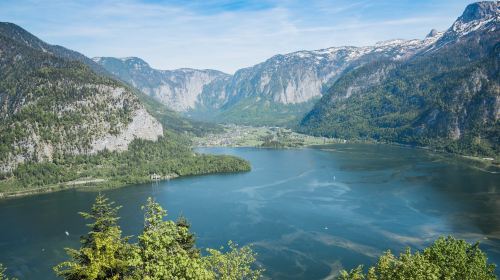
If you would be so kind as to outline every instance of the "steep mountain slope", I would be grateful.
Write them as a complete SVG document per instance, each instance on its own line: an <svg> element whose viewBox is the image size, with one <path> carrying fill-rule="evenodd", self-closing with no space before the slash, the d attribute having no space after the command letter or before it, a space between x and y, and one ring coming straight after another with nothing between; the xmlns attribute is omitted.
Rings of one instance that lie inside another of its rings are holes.
<svg viewBox="0 0 500 280"><path fill-rule="evenodd" d="M189 138L191 136L203 136L209 133L219 133L225 131L221 125L212 122L198 121L183 116L178 112L176 112L168 108L163 104L154 98L136 90L135 93L150 114L156 118L163 126L167 130L171 131L175 133L185 135Z"/></svg>
<svg viewBox="0 0 500 280"><path fill-rule="evenodd" d="M119 186L150 181L151 173L162 179L180 176L213 173L246 171L250 169L249 163L236 157L197 154L192 150L188 139L182 135L186 132L201 133L208 128L180 117L176 113L159 106L157 102L120 81L110 78L111 74L100 74L79 60L89 60L82 55L60 47L61 52L46 51L50 46L28 33L18 33L22 28L12 24L3 24L0 30L0 198L63 189L82 185Z"/></svg>
<svg viewBox="0 0 500 280"><path fill-rule="evenodd" d="M144 93L153 97L174 110L199 119L259 125L284 125L294 123L310 110L326 89L345 71L372 61L384 58L400 61L408 58L436 42L443 33L434 32L422 40L393 40L379 43L374 46L360 47L336 47L313 51L301 51L284 55L277 55L260 64L239 70L232 76L213 70L182 69L167 71L153 69L145 62L138 58L93 58L96 62L122 80L138 88Z"/></svg>
<svg viewBox="0 0 500 280"><path fill-rule="evenodd" d="M322 95L327 88L332 84L347 70L378 59L405 60L439 39L442 33L435 33L422 40L393 40L378 43L374 46L360 47L334 47L326 49L311 51L301 51L289 54L275 56L260 64L237 71L226 88L227 102L221 109L216 119L221 121L251 124L289 125L299 120L314 104Z"/></svg>
<svg viewBox="0 0 500 280"><path fill-rule="evenodd" d="M83 63L90 67L93 71L100 74L109 76L109 73L103 68L89 58L75 51L56 45L51 45L41 40L35 36L19 26L15 24L7 22L0 22L0 34L13 40L19 43L19 44L27 46L39 51L46 53L51 54L57 57L73 61L78 61Z"/></svg>
<svg viewBox="0 0 500 280"><path fill-rule="evenodd" d="M18 164L27 161L38 161L51 160L55 157L65 154L92 154L102 150L125 150L130 142L137 138L155 140L164 133L160 123L149 114L129 88L111 79L96 74L85 65L79 62L62 59L52 54L31 47L31 43L21 44L19 40L10 38L11 33L0 33L0 172L12 171Z"/></svg>
<svg viewBox="0 0 500 280"><path fill-rule="evenodd" d="M264 96L276 102L283 104L294 104L306 102L316 97L320 97L323 89L332 84L344 70L376 59L385 58L400 60L408 57L437 40L441 34L437 33L422 40L394 40L377 43L375 46L359 47L348 46L344 47L334 47L326 49L311 51L301 51L283 55L277 55L264 62L249 68L242 69L236 72L228 87L230 97L236 96L240 97L259 96Z"/></svg>
<svg viewBox="0 0 500 280"><path fill-rule="evenodd" d="M92 59L102 66L108 71L123 81L128 83L148 95L153 97L171 109L180 112L186 112L192 110L202 110L206 109L215 110L224 102L223 89L222 85L229 79L230 75L214 70L179 69L175 70L157 70L152 68L144 61L139 58L132 57L126 58L98 57ZM215 91L218 96L212 96Z"/></svg>
<svg viewBox="0 0 500 280"><path fill-rule="evenodd" d="M500 149L500 81L498 61L500 57L499 2L479 2L468 6L462 16L434 43L428 46L409 60L404 61L378 60L349 71L338 80L301 122L299 129L304 132L320 135L347 138L370 138L386 141L433 146L456 152L498 156Z"/></svg>

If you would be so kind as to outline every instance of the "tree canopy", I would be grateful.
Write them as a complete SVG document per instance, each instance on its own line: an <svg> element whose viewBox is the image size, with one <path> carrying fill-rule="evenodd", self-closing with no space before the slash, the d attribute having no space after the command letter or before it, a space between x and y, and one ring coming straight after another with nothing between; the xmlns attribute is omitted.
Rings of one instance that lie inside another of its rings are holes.
<svg viewBox="0 0 500 280"><path fill-rule="evenodd" d="M234 280L239 279L257 279L261 278L263 270L255 264L255 254L249 246L238 247L234 242L228 242L228 250L206 249L206 255L202 255L196 247L194 234L190 232L190 224L183 216L176 221L166 220L167 212L153 198L148 199L146 205L142 207L144 211L144 224L142 232L138 236L138 243L131 243L129 237L123 237L118 221L118 208L104 196L100 194L96 199L90 213L80 213L85 218L92 221L88 225L90 232L81 238L81 247L77 249L66 249L70 259L54 267L56 274L67 280L75 280L126 279L130 280L141 279L214 279Z"/></svg>
<svg viewBox="0 0 500 280"><path fill-rule="evenodd" d="M439 238L429 247L420 252L412 253L409 248L398 257L394 256L390 251L385 252L379 259L376 265L369 268L366 274L363 271L362 265L348 271L343 270L338 278L340 280L399 280L412 279L416 280L445 279L458 279L491 280L497 279L494 273L496 266L488 263L486 254L480 250L478 243L470 244L463 240L456 239L453 237L449 236Z"/></svg>

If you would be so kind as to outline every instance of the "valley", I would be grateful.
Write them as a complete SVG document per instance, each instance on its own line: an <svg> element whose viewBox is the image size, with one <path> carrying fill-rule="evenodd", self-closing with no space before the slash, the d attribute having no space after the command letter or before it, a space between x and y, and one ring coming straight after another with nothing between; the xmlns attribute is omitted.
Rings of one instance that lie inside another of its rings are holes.
<svg viewBox="0 0 500 280"><path fill-rule="evenodd" d="M193 145L196 147L259 147L282 148L296 148L337 143L346 143L345 139L339 139L313 136L297 133L290 129L279 127L257 127L237 125L223 125L224 132L207 134L202 137L193 137Z"/></svg>
<svg viewBox="0 0 500 280"><path fill-rule="evenodd" d="M98 1L92 4L81 1L5 1L0 4L0 16L20 16L13 22L0 22L0 224L0 280L12 279L123 280L203 279L210 280L304 279L345 280L457 279L498 280L500 255L500 1L467 2L456 14L457 1L378 2L334 3L314 0L303 6L292 1L272 1L258 5L244 1ZM48 19L43 12L22 16L35 6L46 13L65 7L69 12ZM406 35L375 42L374 30ZM85 54L47 41L82 47ZM237 67L212 69L206 61ZM319 25L322 13L328 13L328 20ZM428 28L427 23L439 24L439 30ZM346 22L331 23L344 14ZM240 64L252 55L253 64ZM225 59L213 59L223 50ZM414 31L400 30L405 26L413 26Z"/></svg>

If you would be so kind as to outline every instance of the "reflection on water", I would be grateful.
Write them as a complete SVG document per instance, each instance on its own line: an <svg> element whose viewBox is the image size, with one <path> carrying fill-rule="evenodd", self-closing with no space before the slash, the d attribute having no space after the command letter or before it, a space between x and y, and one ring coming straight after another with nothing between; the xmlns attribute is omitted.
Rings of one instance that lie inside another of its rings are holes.
<svg viewBox="0 0 500 280"><path fill-rule="evenodd" d="M380 145L339 145L325 149L279 150L240 148L221 148L203 149L203 152L233 154L251 160L253 168L251 173L183 178L151 185L147 184L106 191L107 195L124 206L121 211L121 224L126 234L137 234L143 221L140 206L149 196L153 196L166 208L173 219L182 213L191 221L201 247L220 247L229 239L241 244L252 244L259 255L258 260L266 269L267 276L277 279L327 279L344 267L352 267L360 263L371 264L386 248L398 252L407 246L419 249L427 245L440 235L451 234L472 241L479 240L493 262L500 263L500 197L498 192L500 175L494 170L483 167L469 160L434 154L421 150ZM23 279L54 279L50 267L66 257L62 247L78 245L78 237L85 232L84 222L76 213L89 208L96 193L73 190L0 202L0 218L3 224L0 234L0 261L8 266L14 275Z"/></svg>

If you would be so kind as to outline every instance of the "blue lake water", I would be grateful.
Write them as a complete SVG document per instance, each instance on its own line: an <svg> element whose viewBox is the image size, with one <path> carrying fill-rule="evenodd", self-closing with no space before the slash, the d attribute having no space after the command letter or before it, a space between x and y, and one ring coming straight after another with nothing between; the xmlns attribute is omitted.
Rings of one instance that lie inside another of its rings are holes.
<svg viewBox="0 0 500 280"><path fill-rule="evenodd" d="M481 241L481 248L487 251L491 261L500 265L500 174L474 165L470 160L414 149L382 145L345 144L323 149L278 150L245 148L207 148L199 151L210 153L231 154L250 160L253 169L248 173L181 178L156 184L135 185L103 192L121 205L121 225L125 234L137 234L142 226L142 214L140 207L151 195L166 208L172 220L181 214L188 218L197 237L199 247L220 247L230 239L242 245L253 244L260 264L266 269L266 275L274 279L322 279L330 277L342 268L351 268L359 264L372 264L384 250L401 251L407 246L417 249L427 246L440 235L452 234L470 241ZM63 247L78 246L79 236L86 232L85 222L76 212L89 210L96 193L90 191L71 190L60 192L0 201L0 262L9 267L8 273L21 279L55 279L51 267L66 258Z"/></svg>

